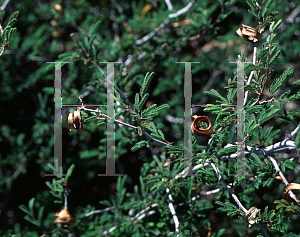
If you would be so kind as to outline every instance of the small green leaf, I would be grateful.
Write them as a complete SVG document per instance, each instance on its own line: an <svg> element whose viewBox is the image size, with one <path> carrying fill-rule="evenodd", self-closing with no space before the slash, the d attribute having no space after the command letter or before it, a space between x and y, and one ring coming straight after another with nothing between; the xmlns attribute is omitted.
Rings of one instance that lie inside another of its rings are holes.
<svg viewBox="0 0 300 237"><path fill-rule="evenodd" d="M107 200L102 200L104 201L99 201L100 204L103 205L110 207L111 205L111 203Z"/></svg>
<svg viewBox="0 0 300 237"><path fill-rule="evenodd" d="M75 167L75 164L72 164L67 171L67 174L65 178L66 178L66 182L68 179L71 175Z"/></svg>
<svg viewBox="0 0 300 237"><path fill-rule="evenodd" d="M19 13L19 11L15 11L14 14L13 12L9 19L9 22L13 19L18 17Z"/></svg>
<svg viewBox="0 0 300 237"><path fill-rule="evenodd" d="M269 109L268 110L263 112L260 115L259 113L258 124L260 124L260 125L274 117L274 116L281 110L273 107Z"/></svg>
<svg viewBox="0 0 300 237"><path fill-rule="evenodd" d="M44 209L44 206L43 206L39 209L37 221L39 225L40 226L41 226L43 213Z"/></svg>
<svg viewBox="0 0 300 237"><path fill-rule="evenodd" d="M121 115L125 113L125 111L123 110L121 110L115 114L115 119L119 118Z"/></svg>
<svg viewBox="0 0 300 237"><path fill-rule="evenodd" d="M213 96L221 100L222 103L228 104L228 101L217 92L216 90L212 89L209 91L205 91L205 94Z"/></svg>
<svg viewBox="0 0 300 237"><path fill-rule="evenodd" d="M154 72L150 73L148 72L145 77L141 88L140 93L141 98L143 98L147 90L154 75Z"/></svg>
<svg viewBox="0 0 300 237"><path fill-rule="evenodd" d="M28 209L24 204L22 204L18 206L19 208L20 209L24 212L29 215L31 215L31 214Z"/></svg>
<svg viewBox="0 0 300 237"><path fill-rule="evenodd" d="M254 16L256 18L258 18L258 15L252 10L248 9L248 12Z"/></svg>
<svg viewBox="0 0 300 237"><path fill-rule="evenodd" d="M223 148L217 152L217 155L220 156L225 154L229 154L232 153L237 152L237 145L233 145L235 146L230 146Z"/></svg>
<svg viewBox="0 0 300 237"><path fill-rule="evenodd" d="M34 219L34 218L27 215L27 216L24 217L24 219L28 221L37 226L39 226L39 225L38 221Z"/></svg>
<svg viewBox="0 0 300 237"><path fill-rule="evenodd" d="M29 206L28 204L29 210L30 212L33 217L33 208L35 200L35 198L31 198L29 201Z"/></svg>
<svg viewBox="0 0 300 237"><path fill-rule="evenodd" d="M131 146L131 151L133 152L144 146L148 144L147 141L139 141L141 142L137 142L132 148Z"/></svg>
<svg viewBox="0 0 300 237"><path fill-rule="evenodd" d="M158 131L159 135L163 138L161 139L164 139L164 135L162 131L159 129Z"/></svg>
<svg viewBox="0 0 300 237"><path fill-rule="evenodd" d="M88 117L88 115L85 111L81 110L80 114L81 112L81 117L83 118Z"/></svg>
<svg viewBox="0 0 300 237"><path fill-rule="evenodd" d="M149 93L146 93L142 99L141 100L139 104L138 105L138 110L141 110L143 106L147 100L149 95Z"/></svg>
<svg viewBox="0 0 300 237"><path fill-rule="evenodd" d="M92 36L94 34L95 34L99 27L101 23L101 20L99 20L94 24L93 24L89 31L89 35Z"/></svg>
<svg viewBox="0 0 300 237"><path fill-rule="evenodd" d="M156 224L158 228L161 228L165 225L167 224L164 222L159 222Z"/></svg>
<svg viewBox="0 0 300 237"><path fill-rule="evenodd" d="M295 81L292 83L295 85L300 85L300 79L299 79Z"/></svg>
<svg viewBox="0 0 300 237"><path fill-rule="evenodd" d="M285 162L284 164L283 162L283 165L292 170L294 170L294 166L291 164Z"/></svg>
<svg viewBox="0 0 300 237"><path fill-rule="evenodd" d="M161 136L154 133L150 133L150 137L151 136L156 139L160 140L163 139Z"/></svg>
<svg viewBox="0 0 300 237"><path fill-rule="evenodd" d="M138 112L139 108L138 110L139 104L139 95L140 94L136 93L135 98L135 108Z"/></svg>
<svg viewBox="0 0 300 237"><path fill-rule="evenodd" d="M84 122L89 122L97 119L97 117L98 116L94 115L88 118L84 119Z"/></svg>
<svg viewBox="0 0 300 237"><path fill-rule="evenodd" d="M276 24L275 21L270 25L270 32L273 33L277 30L282 21L282 19L280 19Z"/></svg>
<svg viewBox="0 0 300 237"><path fill-rule="evenodd" d="M53 186L52 185L49 181L46 181L46 185L52 190L54 190Z"/></svg>
<svg viewBox="0 0 300 237"><path fill-rule="evenodd" d="M137 128L138 132L138 135L141 136L142 136L142 129L139 125Z"/></svg>
<svg viewBox="0 0 300 237"><path fill-rule="evenodd" d="M262 17L265 18L265 15L269 9L273 1L274 0L268 0L263 6L262 13Z"/></svg>
<svg viewBox="0 0 300 237"><path fill-rule="evenodd" d="M106 124L106 119L97 119L97 124L98 126L104 124Z"/></svg>

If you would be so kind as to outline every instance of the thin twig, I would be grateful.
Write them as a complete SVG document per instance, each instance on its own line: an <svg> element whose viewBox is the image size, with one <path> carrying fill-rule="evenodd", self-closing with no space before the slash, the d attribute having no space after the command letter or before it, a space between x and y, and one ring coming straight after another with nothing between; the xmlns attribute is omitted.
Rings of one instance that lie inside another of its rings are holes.
<svg viewBox="0 0 300 237"><path fill-rule="evenodd" d="M269 74L270 67L269 69L270 65L270 52L271 44L269 44L268 47L268 58L267 62L266 75L266 80L264 82L258 97L256 101L251 105L249 106L251 107L257 104L259 101L263 93L265 86L266 82L269 78L270 72ZM268 98L271 96L270 94ZM273 35L273 34L274 33L270 34Z"/></svg>
<svg viewBox="0 0 300 237"><path fill-rule="evenodd" d="M112 206L114 207L108 207L104 209L100 210L94 210L88 213L81 217L76 218L77 220L85 218L92 215L102 213L107 212L111 210L116 209L116 207Z"/></svg>
<svg viewBox="0 0 300 237"><path fill-rule="evenodd" d="M165 0L165 2L167 6L169 11L171 11L173 9L172 2L171 4L170 0Z"/></svg>
<svg viewBox="0 0 300 237"><path fill-rule="evenodd" d="M186 6L175 13L171 14L168 15L169 18L174 18L179 16L185 13L194 5L196 1L194 0L191 1L191 2L186 5Z"/></svg>
<svg viewBox="0 0 300 237"><path fill-rule="evenodd" d="M273 164L277 173L279 174L285 185L287 188L290 185L286 178L285 177L277 164L277 163L274 158L270 157L272 156L267 156L268 158ZM288 193L291 198L299 205L297 206L300 206L300 202L292 191L293 190L289 190Z"/></svg>
<svg viewBox="0 0 300 237"><path fill-rule="evenodd" d="M12 178L13 180L17 178L22 171L25 165L25 163L27 160L27 156L24 156L21 161L17 169L12 176Z"/></svg>
<svg viewBox="0 0 300 237"><path fill-rule="evenodd" d="M169 187L168 189L167 187L166 192L168 194L169 202L169 208L173 217L173 218L175 225L175 231L178 232L179 232L179 228L180 224L178 220L178 218L175 211L173 204L172 205L173 200L172 196L169 191Z"/></svg>
<svg viewBox="0 0 300 237"><path fill-rule="evenodd" d="M5 0L1 7L0 6L0 11L6 10L5 9L7 5L10 1L11 0Z"/></svg>
<svg viewBox="0 0 300 237"><path fill-rule="evenodd" d="M254 45L253 60L253 65L257 64L256 63L256 59L257 47L257 42L255 42ZM247 82L246 85L250 85L251 83L252 78L254 74L254 71L251 71L251 73ZM244 102L244 106L246 105L248 97L249 91L246 91L245 94Z"/></svg>
<svg viewBox="0 0 300 237"><path fill-rule="evenodd" d="M118 22L117 24L116 19L115 10L110 11L112 12L112 14L110 18L110 20L114 21L113 22L112 26L114 34L114 41L113 46L116 47L117 47L119 41L120 41L119 31Z"/></svg>
<svg viewBox="0 0 300 237"><path fill-rule="evenodd" d="M100 117L103 117L109 121L111 121L115 123L121 124L130 128L136 129L138 128L134 126L118 120L115 120L106 115L102 113L102 111L98 109L96 110L88 109L83 106L85 105L82 105L80 109L85 110L83 111L88 111L98 113ZM144 135L151 140L152 140L160 144L165 145L170 145L170 143L167 143L154 138L146 132L144 131L142 131L143 135ZM100 119L102 118L98 118L96 119Z"/></svg>
<svg viewBox="0 0 300 237"><path fill-rule="evenodd" d="M136 45L141 45L146 42L152 38L162 29L168 24L169 24L170 20L168 20L164 22L159 25L159 27L158 27L148 34L141 39L140 39L136 41Z"/></svg>

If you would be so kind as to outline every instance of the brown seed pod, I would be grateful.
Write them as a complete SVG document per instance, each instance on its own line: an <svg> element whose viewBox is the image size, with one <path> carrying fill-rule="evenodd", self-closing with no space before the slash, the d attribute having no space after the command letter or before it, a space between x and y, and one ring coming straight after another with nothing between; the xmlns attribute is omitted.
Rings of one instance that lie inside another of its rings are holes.
<svg viewBox="0 0 300 237"><path fill-rule="evenodd" d="M300 184L296 183L290 183L289 186L286 187L284 192L283 195L283 199L284 197L287 201L288 199L288 192L291 190L300 190Z"/></svg>
<svg viewBox="0 0 300 237"><path fill-rule="evenodd" d="M254 28L242 24L243 27L240 27L236 32L238 35L246 40L254 43L255 42L259 42L262 36L262 34Z"/></svg>
<svg viewBox="0 0 300 237"><path fill-rule="evenodd" d="M78 111L74 111L74 113L70 113L69 112L68 119L67 123L69 131L73 130L71 129L76 129L81 136L83 129L83 122L82 122L80 110L76 110ZM73 114L74 116L74 122L73 119Z"/></svg>
<svg viewBox="0 0 300 237"><path fill-rule="evenodd" d="M55 215L54 225L56 223L60 223L64 225L72 225L70 224L75 223L78 221L73 217L72 217L67 209L62 209L64 210L58 211Z"/></svg>
<svg viewBox="0 0 300 237"><path fill-rule="evenodd" d="M192 122L191 128L194 135L199 136L208 136L212 134L216 133L216 131L209 132L209 131L211 128L212 127L211 122L208 117L204 116L200 116L194 115L192 117L193 124ZM200 128L202 127L198 124L201 124L201 122L205 122L209 125L208 126L207 128Z"/></svg>
<svg viewBox="0 0 300 237"><path fill-rule="evenodd" d="M246 214L245 213L244 219L246 218L249 224L251 225L255 223L256 214L261 210L259 209L258 209L255 207L251 207Z"/></svg>
<svg viewBox="0 0 300 237"><path fill-rule="evenodd" d="M83 128L83 122L82 122L80 110L76 110L78 111L74 111L74 121L75 127L80 135L82 134Z"/></svg>
<svg viewBox="0 0 300 237"><path fill-rule="evenodd" d="M72 131L70 130L75 129L73 122L73 113L69 113L68 116L67 124L68 126L69 131Z"/></svg>

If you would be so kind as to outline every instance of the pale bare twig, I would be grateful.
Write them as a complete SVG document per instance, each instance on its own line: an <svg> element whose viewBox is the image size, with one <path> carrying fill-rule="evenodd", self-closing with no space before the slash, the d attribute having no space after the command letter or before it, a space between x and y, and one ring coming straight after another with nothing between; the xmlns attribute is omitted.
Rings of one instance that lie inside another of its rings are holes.
<svg viewBox="0 0 300 237"><path fill-rule="evenodd" d="M178 220L178 218L175 211L173 204L172 205L173 200L172 196L169 191L169 187L168 189L167 187L166 192L168 194L169 202L169 208L171 212L175 225L175 231L178 232L179 232L179 228L180 224Z"/></svg>
<svg viewBox="0 0 300 237"><path fill-rule="evenodd" d="M140 45L146 42L152 38L162 29L171 22L169 21L171 20L166 20L166 21L160 24L159 27L158 27L148 34L142 38L136 41L136 45ZM173 18L177 17L183 14L189 10L194 4L197 1L193 0L185 7L176 12L177 13L169 14L168 16L170 19Z"/></svg>
<svg viewBox="0 0 300 237"><path fill-rule="evenodd" d="M89 109L85 108L83 104L82 103L81 109L85 111L96 112L94 113L99 113L99 116L108 120L108 122L110 121L116 123L121 124L130 128L136 129L138 128L134 126L118 120L115 120L106 115L102 113L102 111L98 109L96 110ZM151 140L152 140L160 144L165 145L169 145L169 143L164 142L154 138L146 132L144 131L142 131L143 135L144 135ZM97 118L100 119L102 118Z"/></svg>
<svg viewBox="0 0 300 237"><path fill-rule="evenodd" d="M171 4L170 0L165 0L165 2L167 6L169 11L171 11L173 9L172 2Z"/></svg>
<svg viewBox="0 0 300 237"><path fill-rule="evenodd" d="M6 7L10 1L11 0L5 0L1 7L0 6L0 11L6 10L5 9Z"/></svg>
<svg viewBox="0 0 300 237"><path fill-rule="evenodd" d="M82 219L92 215L102 213L107 212L111 210L116 209L116 207L112 206L114 207L108 207L104 209L100 210L94 210L88 213L81 217L75 218L78 219Z"/></svg>
<svg viewBox="0 0 300 237"><path fill-rule="evenodd" d="M255 42L254 45L253 60L253 65L257 64L256 63L256 59L257 47L257 42ZM246 85L250 85L251 83L252 78L254 74L254 71L251 71L249 78L246 84ZM249 91L246 91L245 94L244 103L244 107L247 102Z"/></svg>
<svg viewBox="0 0 300 237"><path fill-rule="evenodd" d="M140 45L146 42L152 38L162 29L168 24L169 24L170 20L168 20L164 22L159 25L159 27L158 27L148 34L142 38L136 41L136 45Z"/></svg>
<svg viewBox="0 0 300 237"><path fill-rule="evenodd" d="M285 177L277 164L276 160L270 156L267 156L269 160L273 163L274 166L276 171L279 175L283 181L286 187L288 187L290 185L286 178ZM291 198L300 206L300 202L292 191L293 190L289 190L288 193Z"/></svg>
<svg viewBox="0 0 300 237"><path fill-rule="evenodd" d="M194 0L193 0L186 5L186 6L175 13L171 14L168 15L169 18L174 18L179 16L185 13L194 5L196 1Z"/></svg>

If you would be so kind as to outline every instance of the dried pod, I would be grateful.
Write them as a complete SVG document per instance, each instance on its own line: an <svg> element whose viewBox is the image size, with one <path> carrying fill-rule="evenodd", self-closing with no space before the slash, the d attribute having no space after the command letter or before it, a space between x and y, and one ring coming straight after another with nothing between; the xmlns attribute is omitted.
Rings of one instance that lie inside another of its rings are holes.
<svg viewBox="0 0 300 237"><path fill-rule="evenodd" d="M68 126L69 131L72 131L70 130L75 129L73 122L73 113L69 113L68 118L67 124Z"/></svg>
<svg viewBox="0 0 300 237"><path fill-rule="evenodd" d="M164 167L166 167L170 164L171 160L170 159L166 159L164 165Z"/></svg>
<svg viewBox="0 0 300 237"><path fill-rule="evenodd" d="M277 176L276 175L275 180L281 183L284 181L282 179L281 176Z"/></svg>
<svg viewBox="0 0 300 237"><path fill-rule="evenodd" d="M74 111L74 121L75 127L80 135L82 134L83 128L83 122L82 122L80 110L76 110L78 111Z"/></svg>
<svg viewBox="0 0 300 237"><path fill-rule="evenodd" d="M63 12L63 7L59 4L55 4L54 6L55 10L60 11L58 12Z"/></svg>
<svg viewBox="0 0 300 237"><path fill-rule="evenodd" d="M236 32L238 35L246 40L254 43L255 42L259 42L262 36L262 34L254 28L242 24L243 27L240 27Z"/></svg>
<svg viewBox="0 0 300 237"><path fill-rule="evenodd" d="M72 224L72 223L76 223L76 219L70 215L69 211L66 209L62 209L64 210L58 211L55 215L54 225L56 223L60 223L64 225L68 225L68 226Z"/></svg>
<svg viewBox="0 0 300 237"><path fill-rule="evenodd" d="M76 129L81 136L83 129L83 122L82 122L80 110L76 110L78 111L74 111L74 113L70 113L69 112L68 119L67 123L69 131L73 130L71 129ZM74 122L73 119L73 114L74 116Z"/></svg>
<svg viewBox="0 0 300 237"><path fill-rule="evenodd" d="M283 199L284 197L287 201L288 199L288 192L291 190L300 190L300 184L296 183L290 183L289 186L286 187L284 192L283 195Z"/></svg>
<svg viewBox="0 0 300 237"><path fill-rule="evenodd" d="M257 207L251 207L246 214L245 213L244 219L246 218L249 224L250 227L252 225L255 224L255 220L257 213L261 210L256 208Z"/></svg>
<svg viewBox="0 0 300 237"><path fill-rule="evenodd" d="M193 117L192 115L193 124L192 122L191 128L194 135L199 136L208 136L212 134L216 133L216 131L209 132L209 131L211 128L212 127L211 122L208 117L204 116L200 116L194 115ZM208 124L208 127L206 128L201 128L201 122L204 122Z"/></svg>

